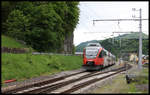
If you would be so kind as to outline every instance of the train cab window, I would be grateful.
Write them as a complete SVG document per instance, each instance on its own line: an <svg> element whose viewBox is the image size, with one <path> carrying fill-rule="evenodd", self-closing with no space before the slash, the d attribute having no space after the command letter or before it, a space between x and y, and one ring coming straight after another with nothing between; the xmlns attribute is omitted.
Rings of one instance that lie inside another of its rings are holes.
<svg viewBox="0 0 150 95"><path fill-rule="evenodd" d="M99 55L99 58L101 58L105 56L106 56L106 52L103 50L102 50Z"/></svg>

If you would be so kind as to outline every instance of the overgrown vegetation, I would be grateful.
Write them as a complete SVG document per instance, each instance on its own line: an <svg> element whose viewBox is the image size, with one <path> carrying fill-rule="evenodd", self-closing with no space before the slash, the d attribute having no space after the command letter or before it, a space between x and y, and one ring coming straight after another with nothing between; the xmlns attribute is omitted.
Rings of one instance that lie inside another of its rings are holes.
<svg viewBox="0 0 150 95"><path fill-rule="evenodd" d="M79 10L78 6L79 2L65 2L67 1L59 2L52 2L42 1L44 2L39 1L33 2L27 1L15 2L3 1L2 4L2 18L3 16L2 25L2 33L17 39L25 41L27 45L31 45L30 46L38 51L47 52L58 52L62 51L64 41L68 35L72 34L78 22L79 18Z"/></svg>
<svg viewBox="0 0 150 95"><path fill-rule="evenodd" d="M81 67L82 63L82 58L79 56L72 56L54 55L33 55L28 53L26 54L11 54L5 53L3 54L2 55L2 61L1 65L2 65L2 83L4 80L15 79L20 80L29 78L42 75L52 74L54 73L63 71L76 69Z"/></svg>

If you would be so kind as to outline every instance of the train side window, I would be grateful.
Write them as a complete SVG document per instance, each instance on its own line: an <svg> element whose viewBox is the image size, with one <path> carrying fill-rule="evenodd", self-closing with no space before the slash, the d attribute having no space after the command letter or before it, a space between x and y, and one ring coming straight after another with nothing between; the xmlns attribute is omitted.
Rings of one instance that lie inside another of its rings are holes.
<svg viewBox="0 0 150 95"><path fill-rule="evenodd" d="M100 52L99 57L100 58L102 58L102 52Z"/></svg>
<svg viewBox="0 0 150 95"><path fill-rule="evenodd" d="M107 54L102 50L99 55L99 58L101 58Z"/></svg>

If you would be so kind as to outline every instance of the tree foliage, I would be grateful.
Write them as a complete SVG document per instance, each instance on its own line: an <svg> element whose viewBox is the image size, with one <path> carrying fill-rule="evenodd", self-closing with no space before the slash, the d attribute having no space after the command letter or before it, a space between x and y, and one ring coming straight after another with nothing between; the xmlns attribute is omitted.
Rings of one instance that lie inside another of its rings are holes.
<svg viewBox="0 0 150 95"><path fill-rule="evenodd" d="M139 50L139 40L137 39L133 39L131 40L125 39L121 41L121 42L122 43L120 48L120 44L120 40L118 40L114 41L115 45L114 43L113 45L111 41L110 43L108 38L107 40L103 40L100 44L106 49L109 51L112 51L110 52L118 57L122 56L119 54L122 53L129 53L134 52L138 54ZM149 40L142 40L143 45L142 46L142 54L148 55L149 49L148 44L149 46Z"/></svg>
<svg viewBox="0 0 150 95"><path fill-rule="evenodd" d="M24 15L22 11L18 10L15 10L13 11L9 14L8 19L6 22L7 30L7 34L13 37L23 40L25 39L25 33L29 30L27 28L29 25L29 21L27 17L27 16Z"/></svg>
<svg viewBox="0 0 150 95"><path fill-rule="evenodd" d="M4 26L7 27L7 35L14 37L18 39L23 40L29 45L30 45L35 49L39 51L51 51L55 52L59 51L59 50L62 45L66 35L69 35L69 33L73 33L74 29L76 26L78 22L79 14L78 2L45 2L47 1L39 2L41 1L33 2L25 1L23 2L19 2L15 3L15 6L13 10L9 13L8 18L5 23Z"/></svg>
<svg viewBox="0 0 150 95"><path fill-rule="evenodd" d="M1 4L1 10L2 14L1 18L2 22L1 21L2 25L2 33L5 34L6 33L7 27L5 27L5 25L4 21L5 23L8 18L9 13L14 9L16 4L17 4L17 2L9 1L2 1Z"/></svg>

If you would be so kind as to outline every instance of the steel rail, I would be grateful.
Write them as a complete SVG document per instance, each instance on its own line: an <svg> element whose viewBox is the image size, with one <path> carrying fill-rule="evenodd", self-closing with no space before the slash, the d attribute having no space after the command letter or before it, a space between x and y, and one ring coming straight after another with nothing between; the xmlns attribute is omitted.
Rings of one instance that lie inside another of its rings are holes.
<svg viewBox="0 0 150 95"><path fill-rule="evenodd" d="M50 83L52 83L66 78L72 76L82 73L86 72L84 71L80 72L79 72L69 75L63 76L51 79L39 82L31 84L20 86L15 88L2 91L2 93L15 93L19 91L24 90L29 88L36 87Z"/></svg>
<svg viewBox="0 0 150 95"><path fill-rule="evenodd" d="M48 86L36 89L34 89L23 93L29 94L31 94L35 93L33 94L44 93L48 93L61 87L65 86L74 82L76 82L89 77L96 76L97 75L106 73L118 70L123 68L125 67L120 67L122 68L112 69L108 71L98 72L100 73L95 72L90 74L88 74L77 79L70 80L63 82L58 83Z"/></svg>

